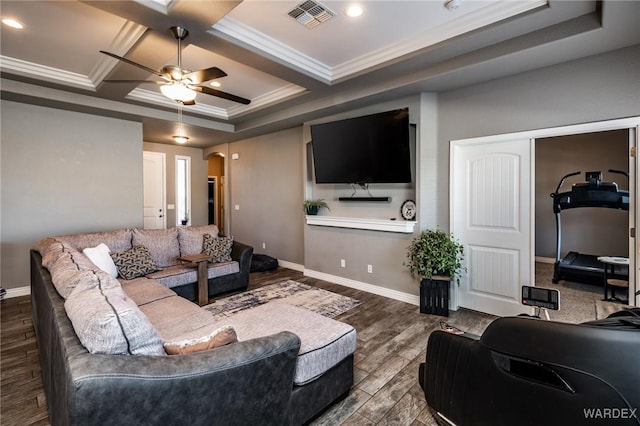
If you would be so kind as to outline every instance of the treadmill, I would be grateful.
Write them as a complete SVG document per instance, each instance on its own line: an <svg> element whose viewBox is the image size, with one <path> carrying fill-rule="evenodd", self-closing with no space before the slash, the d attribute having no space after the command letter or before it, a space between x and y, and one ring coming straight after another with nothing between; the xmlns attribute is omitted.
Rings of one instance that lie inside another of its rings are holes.
<svg viewBox="0 0 640 426"><path fill-rule="evenodd" d="M578 171L565 175L560 181L554 193L549 194L553 201L553 208L556 218L557 238L556 257L552 282L557 284L560 279L586 283L602 284L604 279L604 265L596 259L600 255L583 254L578 252L570 251L564 258L560 258L561 246L561 211L569 209L588 207L606 208L629 211L629 190L620 190L615 182L603 182L601 171L585 172L585 182L573 184L571 190L562 192L560 190L566 179L582 172ZM615 273L617 278L628 279L628 268L622 268ZM622 174L628 178L628 174L623 171L609 170L610 173Z"/></svg>

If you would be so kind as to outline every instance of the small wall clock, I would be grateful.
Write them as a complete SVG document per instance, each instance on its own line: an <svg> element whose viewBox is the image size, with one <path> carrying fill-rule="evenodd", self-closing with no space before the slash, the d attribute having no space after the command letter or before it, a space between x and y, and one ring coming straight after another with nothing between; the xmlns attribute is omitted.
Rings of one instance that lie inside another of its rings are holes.
<svg viewBox="0 0 640 426"><path fill-rule="evenodd" d="M416 215L416 206L414 201L412 200L406 200L402 205L400 210L402 218L405 220L414 220Z"/></svg>

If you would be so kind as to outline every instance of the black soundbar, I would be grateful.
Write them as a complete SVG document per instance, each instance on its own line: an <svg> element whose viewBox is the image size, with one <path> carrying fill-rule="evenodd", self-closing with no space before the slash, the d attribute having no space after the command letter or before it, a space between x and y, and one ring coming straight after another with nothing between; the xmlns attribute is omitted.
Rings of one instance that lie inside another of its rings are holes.
<svg viewBox="0 0 640 426"><path fill-rule="evenodd" d="M391 197L340 197L337 199L341 202L391 202Z"/></svg>

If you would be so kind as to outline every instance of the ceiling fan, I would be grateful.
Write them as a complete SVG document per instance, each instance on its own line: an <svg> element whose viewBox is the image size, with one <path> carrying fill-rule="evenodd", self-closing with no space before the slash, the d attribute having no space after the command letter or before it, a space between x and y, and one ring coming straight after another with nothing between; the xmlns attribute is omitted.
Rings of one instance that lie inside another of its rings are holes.
<svg viewBox="0 0 640 426"><path fill-rule="evenodd" d="M248 99L202 85L205 82L227 76L225 72L217 67L213 67L193 72L182 67L182 42L189 34L185 28L175 25L171 30L178 42L178 65L166 65L160 70L156 70L109 52L100 50L100 53L107 55L160 77L163 80L104 80L110 83L147 83L158 84L162 93L169 98L184 105L194 105L196 93L203 93L247 105L251 102Z"/></svg>

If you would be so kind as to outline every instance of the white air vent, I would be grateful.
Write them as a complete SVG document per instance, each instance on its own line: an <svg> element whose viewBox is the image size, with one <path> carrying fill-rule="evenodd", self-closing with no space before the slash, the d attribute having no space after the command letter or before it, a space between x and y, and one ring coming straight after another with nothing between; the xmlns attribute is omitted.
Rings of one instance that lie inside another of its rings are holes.
<svg viewBox="0 0 640 426"><path fill-rule="evenodd" d="M336 15L326 7L317 2L312 0L308 0L296 6L295 8L288 12L288 15L300 23L308 28L313 28L319 24L326 21Z"/></svg>

